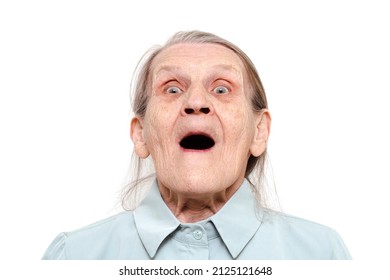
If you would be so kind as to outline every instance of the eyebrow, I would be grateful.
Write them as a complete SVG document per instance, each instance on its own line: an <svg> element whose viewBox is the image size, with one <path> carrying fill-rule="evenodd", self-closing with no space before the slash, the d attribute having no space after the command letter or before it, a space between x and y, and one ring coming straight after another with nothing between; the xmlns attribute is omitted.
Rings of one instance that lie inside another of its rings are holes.
<svg viewBox="0 0 390 280"><path fill-rule="evenodd" d="M239 75L242 73L237 68L232 65L228 64L217 64L211 67L213 70L217 70L220 69L226 71L232 71ZM180 66L172 65L164 65L160 67L159 66L158 70L155 75L157 75L162 71L173 72L173 71L177 72L181 72L181 68Z"/></svg>

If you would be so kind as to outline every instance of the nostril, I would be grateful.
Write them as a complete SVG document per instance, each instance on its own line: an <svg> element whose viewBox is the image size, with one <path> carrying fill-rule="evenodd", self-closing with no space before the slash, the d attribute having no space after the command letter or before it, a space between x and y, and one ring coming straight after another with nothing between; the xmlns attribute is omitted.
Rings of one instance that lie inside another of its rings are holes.
<svg viewBox="0 0 390 280"><path fill-rule="evenodd" d="M190 114L194 113L194 109L188 108L187 108L184 110L186 114Z"/></svg>
<svg viewBox="0 0 390 280"><path fill-rule="evenodd" d="M203 113L208 114L210 111L210 109L208 108L202 108L199 110Z"/></svg>
<svg viewBox="0 0 390 280"><path fill-rule="evenodd" d="M205 113L203 114L208 114L210 111L210 109L206 107L202 108L200 108L198 112ZM187 114L191 114L195 113L195 109L189 108L185 108L184 111Z"/></svg>

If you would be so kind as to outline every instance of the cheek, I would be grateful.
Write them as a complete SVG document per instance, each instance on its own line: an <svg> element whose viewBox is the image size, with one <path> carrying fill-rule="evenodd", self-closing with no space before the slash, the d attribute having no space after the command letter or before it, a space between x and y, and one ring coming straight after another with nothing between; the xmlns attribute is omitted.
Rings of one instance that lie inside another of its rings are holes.
<svg viewBox="0 0 390 280"><path fill-rule="evenodd" d="M161 141L159 140L163 137L162 136L161 134L166 130L164 129L157 129L163 125L159 122L161 122L161 118L159 118L159 112L155 111L149 113L147 120L146 118L147 124L145 131L145 135L146 142L148 147L151 152L154 150Z"/></svg>
<svg viewBox="0 0 390 280"><path fill-rule="evenodd" d="M173 123L172 116L174 114L166 114L170 112L168 107L161 104L156 105L153 101L148 104L148 109L146 113L145 120L146 126L145 133L145 137L147 145L149 150L153 155L156 150L166 149L167 144L172 131L174 122Z"/></svg>
<svg viewBox="0 0 390 280"><path fill-rule="evenodd" d="M244 106L237 106L230 109L227 113L225 125L225 131L231 131L227 134L229 134L233 137L235 141L246 142L253 137L253 128L254 130L253 122L253 118L251 115L250 109L243 105Z"/></svg>

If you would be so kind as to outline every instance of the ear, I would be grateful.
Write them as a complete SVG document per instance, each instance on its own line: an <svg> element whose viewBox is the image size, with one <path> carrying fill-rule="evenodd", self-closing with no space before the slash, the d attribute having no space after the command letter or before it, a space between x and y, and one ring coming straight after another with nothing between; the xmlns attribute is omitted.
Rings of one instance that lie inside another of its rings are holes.
<svg viewBox="0 0 390 280"><path fill-rule="evenodd" d="M271 117L269 111L266 109L264 109L257 113L255 123L256 124L254 137L250 149L250 153L255 157L257 157L264 153L269 135L270 133Z"/></svg>
<svg viewBox="0 0 390 280"><path fill-rule="evenodd" d="M147 148L145 139L144 138L143 122L141 121L143 120L138 117L134 117L131 122L130 135L132 140L134 144L135 153L141 158L143 159L148 157L150 153L149 152Z"/></svg>

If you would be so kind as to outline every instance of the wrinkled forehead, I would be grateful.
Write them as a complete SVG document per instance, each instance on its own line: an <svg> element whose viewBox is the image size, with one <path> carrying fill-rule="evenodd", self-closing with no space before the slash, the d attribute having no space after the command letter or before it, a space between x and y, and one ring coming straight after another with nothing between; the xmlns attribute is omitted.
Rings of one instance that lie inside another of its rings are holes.
<svg viewBox="0 0 390 280"><path fill-rule="evenodd" d="M224 71L229 71L239 76L243 79L247 76L245 68L243 63L239 56L232 50L224 46L218 44L206 43L202 44L198 43L178 43L163 49L152 61L151 68L152 77L164 70L179 69L186 67L189 68L193 68L194 71L202 69L214 69Z"/></svg>

